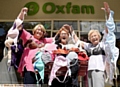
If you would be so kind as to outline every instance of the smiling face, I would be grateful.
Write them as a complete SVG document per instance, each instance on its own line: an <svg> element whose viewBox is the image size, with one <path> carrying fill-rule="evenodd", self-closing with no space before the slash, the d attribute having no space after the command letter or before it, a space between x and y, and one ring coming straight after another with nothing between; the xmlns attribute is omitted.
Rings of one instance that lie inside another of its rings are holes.
<svg viewBox="0 0 120 87"><path fill-rule="evenodd" d="M35 27L33 30L34 37L37 39L39 39L43 38L45 33L45 29L44 29L43 25L40 24L36 26Z"/></svg>
<svg viewBox="0 0 120 87"><path fill-rule="evenodd" d="M35 31L34 36L36 39L39 39L43 37L43 32L39 26L38 29Z"/></svg>
<svg viewBox="0 0 120 87"><path fill-rule="evenodd" d="M60 31L60 40L62 44L67 44L69 36L68 31L63 29L63 30Z"/></svg>
<svg viewBox="0 0 120 87"><path fill-rule="evenodd" d="M88 35L88 38L92 44L96 46L100 41L101 37L100 33L98 32L100 31L95 30L91 30Z"/></svg>

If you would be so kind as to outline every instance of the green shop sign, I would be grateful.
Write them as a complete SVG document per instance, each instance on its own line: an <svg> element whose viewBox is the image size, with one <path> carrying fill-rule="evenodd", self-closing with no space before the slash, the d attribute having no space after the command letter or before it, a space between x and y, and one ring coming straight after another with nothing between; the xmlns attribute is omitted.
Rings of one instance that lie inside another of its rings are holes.
<svg viewBox="0 0 120 87"><path fill-rule="evenodd" d="M81 7L78 5L73 5L71 4L73 3L69 2L65 5L55 5L55 4L51 2L48 2L44 4L42 8L43 12L49 14L55 13L58 14L60 13L65 14L65 13L70 14L70 13L77 14L83 13L84 15L84 13L89 14L94 14L94 7L90 5L82 5ZM51 9L49 10L47 10L48 5Z"/></svg>
<svg viewBox="0 0 120 87"><path fill-rule="evenodd" d="M47 14L52 14L53 13L60 14L58 13L65 14L71 14L69 13L76 14L81 14L79 13L86 14L94 14L95 12L94 11L94 7L91 5L83 5L81 6L77 5L73 5L71 4L73 3L69 2L65 5L56 5L52 2L48 2L44 4L43 3L42 10L43 12ZM28 7L28 15L34 15L38 12L39 8L39 5L37 3L33 2L30 2L26 4L25 7Z"/></svg>

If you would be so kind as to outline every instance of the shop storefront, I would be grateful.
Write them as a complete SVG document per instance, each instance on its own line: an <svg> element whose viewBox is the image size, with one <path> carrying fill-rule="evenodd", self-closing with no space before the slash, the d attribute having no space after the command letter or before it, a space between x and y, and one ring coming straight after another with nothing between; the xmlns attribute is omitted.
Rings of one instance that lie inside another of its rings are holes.
<svg viewBox="0 0 120 87"><path fill-rule="evenodd" d="M33 28L35 25L40 23L44 25L46 29L47 32L46 37L54 37L55 34L60 28L63 24L68 24L72 26L75 31L77 35L82 40L87 42L88 41L87 37L87 33L92 29L96 29L100 31L101 33L105 28L105 19L104 12L100 9L103 5L104 0L97 1L95 0L89 1L91 0L67 0L63 2L61 1L51 0L53 1L47 0L33 0L35 1L23 0L19 1L15 0L11 1L5 0L1 0L0 3L1 7L0 8L0 45L2 45L0 49L0 57L3 57L4 40L5 40L6 33L13 23L15 18L16 18L20 11L22 7L26 6L29 10L28 14L25 18L25 20L23 24L25 29L31 32ZM119 42L120 44L120 16L119 18L120 11L117 11L119 7L120 3L118 0L113 1L115 2L108 0L106 0L114 11L115 13L115 17L114 15L116 27L115 32L117 39L117 45L120 49ZM120 66L119 61L118 59L118 67ZM9 3L13 3L9 5L8 5ZM83 86L84 87L85 87L84 83ZM86 78L81 78L84 79ZM87 85L85 86L87 87Z"/></svg>

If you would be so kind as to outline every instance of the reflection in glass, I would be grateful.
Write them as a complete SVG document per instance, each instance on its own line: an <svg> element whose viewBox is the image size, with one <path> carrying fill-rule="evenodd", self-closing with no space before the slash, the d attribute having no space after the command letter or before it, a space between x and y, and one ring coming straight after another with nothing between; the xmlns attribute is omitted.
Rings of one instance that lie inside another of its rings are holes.
<svg viewBox="0 0 120 87"><path fill-rule="evenodd" d="M90 22L91 24L91 29L99 30L98 22Z"/></svg>
<svg viewBox="0 0 120 87"><path fill-rule="evenodd" d="M116 28L117 32L120 32L120 22L116 22Z"/></svg>
<svg viewBox="0 0 120 87"><path fill-rule="evenodd" d="M52 35L53 38L56 34L56 32L53 32Z"/></svg>
<svg viewBox="0 0 120 87"><path fill-rule="evenodd" d="M1 36L5 35L5 31L4 28L0 28L0 36Z"/></svg>
<svg viewBox="0 0 120 87"><path fill-rule="evenodd" d="M4 42L6 38L6 33L11 26L12 26L12 22L0 22L0 62L3 58L3 49L5 45L4 46Z"/></svg>
<svg viewBox="0 0 120 87"><path fill-rule="evenodd" d="M51 31L46 31L45 37L51 37Z"/></svg>
<svg viewBox="0 0 120 87"><path fill-rule="evenodd" d="M89 32L90 28L90 24L91 26L90 22L86 21L82 21L81 23L80 21L80 30L83 32Z"/></svg>
<svg viewBox="0 0 120 87"><path fill-rule="evenodd" d="M54 21L54 30L58 30L59 29L65 24L72 25L73 29L77 30L77 21Z"/></svg>
<svg viewBox="0 0 120 87"><path fill-rule="evenodd" d="M47 29L51 29L51 21L40 21L38 22L24 22L23 24L25 29L32 29L38 24L43 24L46 30Z"/></svg>
<svg viewBox="0 0 120 87"><path fill-rule="evenodd" d="M99 21L101 22L98 22L99 31L102 32L103 32L103 31L105 28L105 22Z"/></svg>

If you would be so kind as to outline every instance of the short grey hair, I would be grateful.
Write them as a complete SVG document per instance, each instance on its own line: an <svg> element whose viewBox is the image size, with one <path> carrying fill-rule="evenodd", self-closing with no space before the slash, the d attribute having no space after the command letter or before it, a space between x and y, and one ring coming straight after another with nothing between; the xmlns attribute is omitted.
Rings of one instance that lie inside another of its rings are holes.
<svg viewBox="0 0 120 87"><path fill-rule="evenodd" d="M88 40L90 40L90 37L92 33L96 32L101 40L101 35L99 31L97 30L92 29L92 30L89 31L88 36Z"/></svg>

